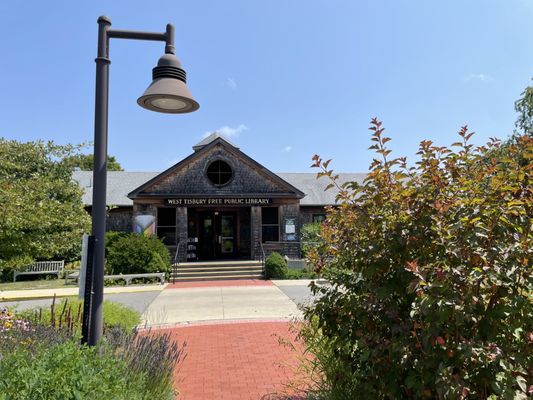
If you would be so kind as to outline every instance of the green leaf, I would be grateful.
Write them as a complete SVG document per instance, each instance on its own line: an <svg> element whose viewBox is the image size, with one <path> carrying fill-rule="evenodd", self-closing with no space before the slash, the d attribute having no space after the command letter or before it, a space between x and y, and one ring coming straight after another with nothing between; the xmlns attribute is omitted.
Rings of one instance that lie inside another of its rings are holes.
<svg viewBox="0 0 533 400"><path fill-rule="evenodd" d="M516 382L522 391L522 392L527 393L527 382L525 378L523 376L519 375L517 376L516 377Z"/></svg>
<svg viewBox="0 0 533 400"><path fill-rule="evenodd" d="M513 335L515 339L520 340L522 336L523 332L523 328L519 327L513 331Z"/></svg>

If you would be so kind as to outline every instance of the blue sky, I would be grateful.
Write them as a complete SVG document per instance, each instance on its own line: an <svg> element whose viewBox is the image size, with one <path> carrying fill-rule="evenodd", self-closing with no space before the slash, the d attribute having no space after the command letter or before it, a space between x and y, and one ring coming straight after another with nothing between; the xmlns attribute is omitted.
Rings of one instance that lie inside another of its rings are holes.
<svg viewBox="0 0 533 400"><path fill-rule="evenodd" d="M97 16L107 14L117 29L163 31L167 22L176 24L176 51L188 74L188 86L202 107L195 113L175 116L150 112L138 107L135 101L151 81L151 71L164 49L163 43L111 40L109 151L128 171L160 171L188 155L206 132L224 131L244 152L276 172L309 172L313 153L333 159L332 166L340 172L365 172L371 159L368 121L375 116L383 120L396 155L413 156L420 141L427 138L439 144L452 144L461 125L467 124L477 132L475 143L485 143L489 137L507 137L512 131L516 116L513 105L533 76L533 0L371 0L167 1L86 1L5 1L1 3L0 57L0 136L24 141L40 139L72 144L93 140L94 94Z"/></svg>

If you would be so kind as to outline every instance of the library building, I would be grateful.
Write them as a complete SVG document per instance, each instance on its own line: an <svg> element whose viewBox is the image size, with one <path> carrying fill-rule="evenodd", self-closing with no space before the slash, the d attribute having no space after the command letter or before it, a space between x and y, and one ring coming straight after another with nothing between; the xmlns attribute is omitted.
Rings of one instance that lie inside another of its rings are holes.
<svg viewBox="0 0 533 400"><path fill-rule="evenodd" d="M144 172L109 171L107 181L107 202L110 207L106 229L114 231L132 231L147 234L154 234L161 238L178 262L202 262L220 260L257 260L260 253L277 251L289 259L300 259L300 229L304 224L324 221L327 206L335 206L335 190L324 190L329 183L326 178L316 179L316 173L274 173L247 155L220 134L214 133L194 146L192 154L162 173ZM90 212L92 197L92 171L75 171L73 177L84 190L83 201ZM340 174L340 181L363 181L365 174Z"/></svg>

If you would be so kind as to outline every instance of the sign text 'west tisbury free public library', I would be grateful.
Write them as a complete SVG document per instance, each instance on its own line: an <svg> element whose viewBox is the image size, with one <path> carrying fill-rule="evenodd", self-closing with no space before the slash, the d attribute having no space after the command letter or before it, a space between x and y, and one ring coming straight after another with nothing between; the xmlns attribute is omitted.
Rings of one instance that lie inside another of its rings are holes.
<svg viewBox="0 0 533 400"><path fill-rule="evenodd" d="M268 198L174 198L172 199L166 199L166 204L170 205L183 206L254 206L259 206L268 205L272 203L272 199Z"/></svg>

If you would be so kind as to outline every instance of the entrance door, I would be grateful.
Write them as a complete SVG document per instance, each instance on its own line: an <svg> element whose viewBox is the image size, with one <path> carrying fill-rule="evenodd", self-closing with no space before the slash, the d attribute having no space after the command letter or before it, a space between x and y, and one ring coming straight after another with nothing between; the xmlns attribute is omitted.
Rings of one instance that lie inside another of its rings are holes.
<svg viewBox="0 0 533 400"><path fill-rule="evenodd" d="M224 259L235 258L237 253L237 247L236 226L237 224L235 212L218 211L204 211L199 214L199 248L198 255L201 260Z"/></svg>
<svg viewBox="0 0 533 400"><path fill-rule="evenodd" d="M235 246L236 242L235 231L235 213L225 213L219 213L219 215L215 215L215 226L217 235L216 242L215 251L217 258L233 258L236 252Z"/></svg>
<svg viewBox="0 0 533 400"><path fill-rule="evenodd" d="M203 260L212 260L215 256L215 249L214 216L213 212L200 212L199 215L199 230L198 255L198 259Z"/></svg>

